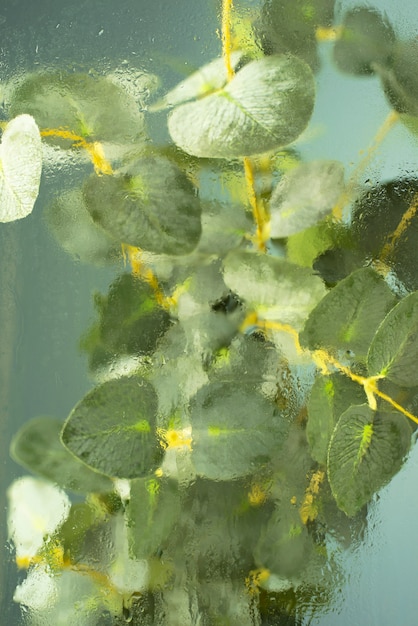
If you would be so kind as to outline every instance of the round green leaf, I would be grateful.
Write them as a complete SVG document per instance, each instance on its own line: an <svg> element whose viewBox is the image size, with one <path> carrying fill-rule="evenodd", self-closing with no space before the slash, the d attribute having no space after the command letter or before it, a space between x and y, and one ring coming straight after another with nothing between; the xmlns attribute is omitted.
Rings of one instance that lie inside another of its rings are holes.
<svg viewBox="0 0 418 626"><path fill-rule="evenodd" d="M243 250L236 250L228 254L224 260L224 280L231 290L255 309L264 317L291 324L294 328L300 328L309 313L325 293L325 288L320 278L307 268L302 268L283 259L271 256Z"/></svg>
<svg viewBox="0 0 418 626"><path fill-rule="evenodd" d="M304 131L311 117L315 98L315 87L313 75L308 65L296 57L289 55L267 57L248 63L233 78L224 89L199 100L178 106L169 116L168 123L170 134L174 142L187 153L200 157L231 158L246 156L264 152L291 143Z"/></svg>
<svg viewBox="0 0 418 626"><path fill-rule="evenodd" d="M369 375L386 377L397 385L408 387L412 387L418 384L418 373L417 369L418 357L418 292L416 291L403 299L390 311L379 327L370 346L367 361Z"/></svg>
<svg viewBox="0 0 418 626"><path fill-rule="evenodd" d="M218 58L200 68L178 84L171 90L158 102L148 107L148 111L152 112L175 106L207 95L223 87L227 81L228 77L224 58ZM235 70L242 56L242 52L236 51L231 54L231 65Z"/></svg>
<svg viewBox="0 0 418 626"><path fill-rule="evenodd" d="M12 439L10 453L13 459L22 466L40 476L56 483L60 486L78 493L104 492L113 490L113 483L108 478L93 471L75 458L63 445L60 439L60 435L63 424L60 420L50 417L38 417L25 424Z"/></svg>
<svg viewBox="0 0 418 626"><path fill-rule="evenodd" d="M144 140L144 117L133 98L121 88L104 77L94 77L88 74L66 73L61 71L56 74L34 74L27 77L11 95L11 114L28 113L32 115L41 129L61 129L70 131L76 135L92 141L107 141L125 144ZM46 140L56 145L68 148L73 145L74 141L50 135Z"/></svg>
<svg viewBox="0 0 418 626"><path fill-rule="evenodd" d="M306 433L311 452L312 458L322 465L327 465L328 448L331 437L338 420L343 412L353 404L360 404L366 401L364 390L359 384L352 381L343 374L334 374L330 376L318 376L315 381L310 394L307 406L308 418L306 429Z"/></svg>
<svg viewBox="0 0 418 626"><path fill-rule="evenodd" d="M4 131L0 147L0 222L8 222L23 218L32 212L39 190L42 168L42 147L40 133L34 119L29 115L19 115L8 123Z"/></svg>
<svg viewBox="0 0 418 626"><path fill-rule="evenodd" d="M374 73L377 65L383 67L390 64L395 40L395 34L392 27L387 18L374 9L365 7L356 7L345 14L342 26L342 33L334 45L334 60L337 66L341 71L356 75L366 75Z"/></svg>
<svg viewBox="0 0 418 626"><path fill-rule="evenodd" d="M177 485L174 481L162 481L155 478L148 479L136 479L131 482L130 497L125 508L129 546L129 550L133 559L147 559L159 550L180 517L181 509L180 497Z"/></svg>
<svg viewBox="0 0 418 626"><path fill-rule="evenodd" d="M363 268L354 272L339 283L326 295L311 313L300 336L301 344L311 350L324 349L333 353L339 350L351 353L357 359L365 358L376 329L387 313L394 305L396 301L395 297L381 276L370 268Z"/></svg>
<svg viewBox="0 0 418 626"><path fill-rule="evenodd" d="M271 238L278 238L287 237L314 225L331 212L339 197L342 192L344 183L344 169L342 164L337 161L320 160L300 165L284 176L274 190L270 202L271 224Z"/></svg>
<svg viewBox="0 0 418 626"><path fill-rule="evenodd" d="M416 119L414 120L418 115L418 43L416 39L406 41L399 41L394 48L392 62L390 67L379 67L378 69L382 82L385 93L392 107L401 114L401 118L410 127L410 115L416 124Z"/></svg>
<svg viewBox="0 0 418 626"><path fill-rule="evenodd" d="M285 420L278 414L275 405L253 389L235 382L231 383L212 383L199 390L191 403L191 416L193 443L192 448L192 460L198 475L214 480L231 480L252 473L267 463L278 453L284 441L284 437L287 427Z"/></svg>
<svg viewBox="0 0 418 626"><path fill-rule="evenodd" d="M46 207L44 214L49 229L62 248L77 260L99 265L114 262L121 257L121 249L120 242L113 239L102 229L94 223L85 206L81 190L74 189L56 197L52 203Z"/></svg>
<svg viewBox="0 0 418 626"><path fill-rule="evenodd" d="M89 354L89 365L94 370L103 365L111 363L116 357L124 355L139 355L150 354L154 351L158 341L164 334L170 325L170 319L167 311L158 304L152 289L149 284L130 274L123 274L110 285L108 294L104 296L96 294L95 303L100 319L89 329L82 339L81 344L82 349Z"/></svg>
<svg viewBox="0 0 418 626"><path fill-rule="evenodd" d="M87 181L84 187L84 198L88 210L94 221L113 237L124 243L158 253L177 255L187 254L195 248L201 235L201 208L193 186L185 174L168 160L160 157L144 157L132 162L113 176L102 176L92 175Z"/></svg>
<svg viewBox="0 0 418 626"><path fill-rule="evenodd" d="M335 0L267 0L263 2L259 21L256 25L256 35L265 54L291 53L301 58L314 69L318 69L319 61L317 47L316 31L318 27L331 27L333 23Z"/></svg>
<svg viewBox="0 0 418 626"><path fill-rule="evenodd" d="M414 290L418 288L418 275L416 271L416 253L418 242L418 214L412 214L409 210L415 201L415 196L418 191L418 180L414 178L400 178L377 185L366 192L356 201L353 212L352 225L353 239L359 248L363 258L379 260L386 246L390 246L390 254L385 257L385 261L409 290ZM407 216L404 233L393 242L393 236L402 220L404 215Z"/></svg>
<svg viewBox="0 0 418 626"><path fill-rule="evenodd" d="M351 406L341 417L334 431L330 444L328 456L328 475L333 494L339 508L350 516L354 515L369 501L373 494L390 481L399 470L410 447L412 431L406 418L398 413L374 413L366 404L358 406Z"/></svg>
<svg viewBox="0 0 418 626"><path fill-rule="evenodd" d="M62 441L75 456L95 470L111 477L132 478L148 476L158 467L162 457L162 450L155 433L157 406L157 398L153 387L144 379L137 377L123 377L107 382L93 389L76 405L65 422L62 434Z"/></svg>

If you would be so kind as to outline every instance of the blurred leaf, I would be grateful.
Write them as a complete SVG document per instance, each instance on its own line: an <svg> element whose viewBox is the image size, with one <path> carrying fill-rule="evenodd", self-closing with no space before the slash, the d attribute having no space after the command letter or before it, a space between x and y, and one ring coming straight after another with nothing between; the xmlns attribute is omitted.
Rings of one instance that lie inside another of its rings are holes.
<svg viewBox="0 0 418 626"><path fill-rule="evenodd" d="M118 277L110 286L107 296L95 295L95 305L99 315L99 319L85 334L81 341L82 350L89 354L89 363L92 370L111 363L117 356L126 355L137 355L151 354L154 350L158 341L170 326L169 314L157 303L152 287L147 283L131 274L124 274Z"/></svg>
<svg viewBox="0 0 418 626"><path fill-rule="evenodd" d="M17 88L11 98L11 114L28 113L32 115L41 129L61 129L70 131L83 138L93 141L106 141L124 144L135 143L144 139L144 117L133 98L121 88L104 77L94 77L89 74L59 72L29 75ZM68 148L73 145L73 141L49 135L46 140L56 145Z"/></svg>
<svg viewBox="0 0 418 626"><path fill-rule="evenodd" d="M20 115L8 123L3 133L0 148L0 222L9 222L26 217L32 212L39 190L42 167L42 148L39 130L33 118L28 115Z"/></svg>
<svg viewBox="0 0 418 626"><path fill-rule="evenodd" d="M331 212L339 197L342 192L344 183L344 169L342 164L337 161L318 160L303 164L293 169L282 178L274 190L270 202L271 224L271 238L278 238L286 237L302 231L318 222Z"/></svg>
<svg viewBox="0 0 418 626"><path fill-rule="evenodd" d="M380 184L363 194L355 203L352 221L352 227L353 241L356 242L364 258L385 261L409 290L414 290L418 288L418 278L416 270L416 253L418 242L418 216L416 211L418 187L418 180L404 178ZM395 235L401 225L404 229L400 235Z"/></svg>
<svg viewBox="0 0 418 626"><path fill-rule="evenodd" d="M86 208L81 190L74 189L56 197L52 203L46 207L44 214L49 229L62 248L76 259L81 261L98 265L116 261L121 255L121 249L120 242L113 239L102 229L94 223Z"/></svg>
<svg viewBox="0 0 418 626"><path fill-rule="evenodd" d="M302 61L294 56L268 57L248 63L233 78L224 89L199 100L178 106L169 116L168 123L170 134L175 144L189 154L202 157L231 158L251 155L268 151L288 144L295 140L307 126L313 109L315 97L315 85L310 68Z"/></svg>
<svg viewBox="0 0 418 626"><path fill-rule="evenodd" d="M328 461L328 473L332 491L338 505L348 516L353 516L369 501L373 494L390 481L399 470L410 447L412 432L407 419L399 413L374 413L366 404L358 406L351 406L341 417L335 429L330 443Z"/></svg>
<svg viewBox="0 0 418 626"><path fill-rule="evenodd" d="M152 112L171 107L205 96L222 88L226 83L228 78L224 58L218 58L200 68L178 84L171 90L159 101L147 109ZM231 57L231 65L235 70L242 56L242 52L232 52Z"/></svg>
<svg viewBox="0 0 418 626"><path fill-rule="evenodd" d="M146 381L138 377L122 377L115 380L109 381L91 390L74 408L65 422L62 434L62 441L73 454L96 471L112 477L125 478L148 477L158 466L162 457L162 451L155 433L157 406L157 398L153 387Z"/></svg>
<svg viewBox="0 0 418 626"><path fill-rule="evenodd" d="M123 168L114 176L102 176L92 175L84 184L84 200L93 220L113 237L124 243L158 253L177 255L187 254L195 248L201 235L201 208L193 186L184 173L167 159L149 156L138 159Z"/></svg>
<svg viewBox="0 0 418 626"><path fill-rule="evenodd" d="M370 347L367 359L369 375L386 377L391 381L401 386L412 387L418 384L418 373L417 369L418 357L418 292L414 292L401 300L388 314L377 330Z"/></svg>
<svg viewBox="0 0 418 626"><path fill-rule="evenodd" d="M131 483L130 501L126 504L125 517L128 529L129 550L132 558L141 559L149 558L160 550L179 519L181 511L180 496L176 482L152 478L148 479L135 479Z"/></svg>
<svg viewBox="0 0 418 626"><path fill-rule="evenodd" d="M364 75L373 74L376 70L376 65L384 67L391 63L395 41L395 33L386 16L382 16L380 12L372 8L364 7L356 7L345 14L342 26L342 33L335 43L334 48L334 60L339 70L356 75Z"/></svg>
<svg viewBox="0 0 418 626"><path fill-rule="evenodd" d="M198 475L214 480L231 480L251 473L268 463L272 456L276 455L283 444L287 426L285 420L279 415L275 405L260 394L236 381L232 383L213 383L200 389L191 401L192 447L192 460Z"/></svg>
<svg viewBox="0 0 418 626"><path fill-rule="evenodd" d="M398 112L402 114L401 118L411 129L411 123L418 116L418 105L417 101L418 95L418 43L416 39L406 41L398 41L394 47L392 61L390 67L377 67L385 93L392 107Z"/></svg>
<svg viewBox="0 0 418 626"><path fill-rule="evenodd" d="M264 318L275 319L281 322L290 324L297 329L301 326L311 310L325 294L325 288L321 280L309 269L300 267L282 259L244 250L234 250L229 253L224 260L224 281L238 296L242 298Z"/></svg>
<svg viewBox="0 0 418 626"><path fill-rule="evenodd" d="M10 452L13 459L22 466L40 476L55 483L64 488L80 493L113 491L113 483L106 477L94 472L75 458L61 442L60 435L63 424L61 420L50 417L38 417L25 424L12 439Z"/></svg>
<svg viewBox="0 0 418 626"><path fill-rule="evenodd" d="M290 53L300 57L314 69L318 69L319 59L317 50L316 31L318 27L331 27L333 22L335 0L268 0L263 3L259 21L256 25L256 33L265 54Z"/></svg>
<svg viewBox="0 0 418 626"><path fill-rule="evenodd" d="M370 268L361 268L337 284L319 303L309 316L300 337L301 344L311 350L324 349L334 354L339 350L352 353L356 359L365 359L370 344L378 326L390 309L394 306L396 299L382 277Z"/></svg>
<svg viewBox="0 0 418 626"><path fill-rule="evenodd" d="M313 541L306 528L301 521L298 508L288 502L281 502L272 515L261 537L256 550L255 557L258 564L272 573L285 578L294 577L299 580L306 566L313 548Z"/></svg>
<svg viewBox="0 0 418 626"><path fill-rule="evenodd" d="M307 406L308 418L306 429L306 433L311 452L312 458L322 465L326 466L329 442L336 424L342 413L353 404L361 404L367 400L362 387L342 374L334 374L330 376L318 376L315 381L310 394Z"/></svg>

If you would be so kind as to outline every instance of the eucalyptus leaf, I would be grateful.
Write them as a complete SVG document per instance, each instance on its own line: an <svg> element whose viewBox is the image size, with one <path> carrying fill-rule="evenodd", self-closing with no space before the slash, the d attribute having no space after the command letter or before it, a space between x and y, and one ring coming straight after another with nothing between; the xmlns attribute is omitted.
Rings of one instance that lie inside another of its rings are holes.
<svg viewBox="0 0 418 626"><path fill-rule="evenodd" d="M282 178L274 190L270 200L271 226L270 234L272 238L287 237L314 225L331 212L343 190L344 180L344 169L342 164L337 161L318 160L303 164L292 170Z"/></svg>
<svg viewBox="0 0 418 626"><path fill-rule="evenodd" d="M192 461L198 475L214 480L232 480L249 474L269 463L270 459L277 455L284 442L287 425L284 419L279 415L274 403L268 400L259 393L236 381L232 383L213 383L201 388L191 402L190 413L193 440L192 449Z"/></svg>
<svg viewBox="0 0 418 626"><path fill-rule="evenodd" d="M300 337L301 344L311 350L324 349L334 354L338 351L345 351L358 360L365 359L374 335L378 326L388 312L394 305L396 301L395 297L382 277L370 268L361 268L340 282L322 299L309 316Z"/></svg>
<svg viewBox="0 0 418 626"><path fill-rule="evenodd" d="M190 102L176 107L168 118L169 132L175 144L191 155L213 158L232 158L252 155L265 152L293 142L305 129L311 117L315 98L315 86L312 73L308 65L296 57L289 55L269 57L248 63L231 80L224 89L194 102Z"/></svg>
<svg viewBox="0 0 418 626"><path fill-rule="evenodd" d="M319 63L319 57L317 47L316 31L318 27L331 27L333 22L335 0L266 0L262 5L260 18L256 24L256 34L265 54L291 53L303 59L314 69L318 69Z"/></svg>
<svg viewBox="0 0 418 626"><path fill-rule="evenodd" d="M132 274L124 273L112 283L106 296L95 294L95 304L99 317L98 321L86 332L81 341L81 347L89 356L89 366L93 370L110 363L118 356L127 355L139 356L151 354L155 349L158 342L169 327L170 321L167 311L160 306L155 299L155 295L150 285Z"/></svg>
<svg viewBox="0 0 418 626"><path fill-rule="evenodd" d="M226 84L228 77L224 58L218 58L203 66L193 73L187 78L179 83L171 90L159 101L147 109L152 112L175 106L207 95L220 89ZM233 51L230 58L232 68L236 69L238 64L242 57L242 52L238 51Z"/></svg>
<svg viewBox="0 0 418 626"><path fill-rule="evenodd" d="M11 222L25 217L32 212L39 190L42 168L42 147L40 133L34 119L29 115L19 115L8 123L3 133L0 148L0 222Z"/></svg>
<svg viewBox="0 0 418 626"><path fill-rule="evenodd" d="M53 202L46 207L44 214L49 229L62 248L77 260L98 265L102 265L117 261L121 256L121 249L120 242L114 239L94 223L86 208L81 190L73 189L55 198Z"/></svg>
<svg viewBox="0 0 418 626"><path fill-rule="evenodd" d="M338 506L349 516L355 515L371 498L373 494L390 481L393 476L399 471L410 448L412 431L406 418L399 413L373 412L367 404L351 406L341 417L334 431L330 444L328 458L328 473L330 485Z"/></svg>
<svg viewBox="0 0 418 626"><path fill-rule="evenodd" d="M377 330L370 347L367 359L368 370L370 375L375 376L385 377L400 386L411 387L418 385L418 373L417 369L418 357L418 292L416 291L404 298L390 311Z"/></svg>
<svg viewBox="0 0 418 626"><path fill-rule="evenodd" d="M345 14L342 26L342 33L337 39L334 46L334 60L337 66L341 71L356 75L366 75L374 73L377 65L385 67L391 63L395 40L395 33L388 19L374 8L362 7L356 7Z"/></svg>
<svg viewBox="0 0 418 626"><path fill-rule="evenodd" d="M38 417L25 424L12 439L10 453L13 459L25 468L46 479L56 483L60 486L78 493L100 492L113 491L113 486L112 480L93 471L75 458L63 445L60 439L60 435L63 424L61 420L50 417Z"/></svg>
<svg viewBox="0 0 418 626"><path fill-rule="evenodd" d="M12 95L10 108L12 115L28 113L34 117L39 127L43 130L52 129L67 130L84 139L92 141L105 141L126 144L145 140L144 117L133 98L121 88L104 77L61 71L57 73L42 73L29 75L16 89ZM46 140L61 147L70 148L75 141L55 133L48 136Z"/></svg>
<svg viewBox="0 0 418 626"><path fill-rule="evenodd" d="M325 294L325 288L320 278L307 268L302 268L283 259L244 250L234 250L229 253L224 260L224 280L231 290L242 298L264 318L275 319L281 322L290 324L297 329L301 327L308 314Z"/></svg>
<svg viewBox="0 0 418 626"><path fill-rule="evenodd" d="M157 406L157 397L151 384L139 377L122 377L115 380L109 381L91 390L72 410L63 427L62 440L72 454L96 471L111 477L124 478L133 478L150 476L162 460L162 450L155 434Z"/></svg>
<svg viewBox="0 0 418 626"><path fill-rule="evenodd" d="M142 157L126 166L113 176L102 176L92 175L84 185L84 199L88 210L94 221L113 237L123 243L142 248L151 252L179 255L190 253L196 246L201 234L201 208L193 186L185 174L168 160L160 157Z"/></svg>
<svg viewBox="0 0 418 626"><path fill-rule="evenodd" d="M385 93L391 105L397 112L401 113L401 120L405 122L409 127L416 125L416 118L418 115L418 106L417 102L418 92L418 43L416 39L405 41L398 41L394 48L392 62L390 67L380 66L377 69L381 79Z"/></svg>
<svg viewBox="0 0 418 626"><path fill-rule="evenodd" d="M132 558L142 559L151 557L161 549L179 518L181 513L181 503L177 484L171 481L151 479L136 479L131 482L130 498L125 509L125 517L128 529L129 550Z"/></svg>
<svg viewBox="0 0 418 626"><path fill-rule="evenodd" d="M329 443L335 427L342 413L352 405L361 404L367 400L363 388L357 383L352 381L344 375L339 373L328 376L318 376L315 381L310 394L307 406L308 418L306 429L306 434L310 447L312 458L322 465L326 465Z"/></svg>
<svg viewBox="0 0 418 626"><path fill-rule="evenodd" d="M283 502L274 511L260 539L255 552L256 561L261 567L266 568L276 575L286 578L293 577L299 579L308 562L313 547L313 541L306 528L301 521L298 509L293 504Z"/></svg>

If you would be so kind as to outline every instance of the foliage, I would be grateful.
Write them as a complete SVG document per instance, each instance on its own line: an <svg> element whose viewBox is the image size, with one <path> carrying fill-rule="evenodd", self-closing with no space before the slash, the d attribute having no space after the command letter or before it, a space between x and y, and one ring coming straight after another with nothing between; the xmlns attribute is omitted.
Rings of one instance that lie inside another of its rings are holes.
<svg viewBox="0 0 418 626"><path fill-rule="evenodd" d="M315 103L319 43L330 35L336 69L354 76L378 75L389 103L407 126L416 131L416 42L399 42L389 20L373 8L354 7L334 25L334 0L264 2L253 20L253 59L230 47L230 3L223 1L223 55L203 67L141 113L132 96L106 76L59 72L27 75L11 95L10 116L0 147L0 214L6 222L29 214L38 192L42 157L40 136L57 150L87 154L91 162L83 183L54 198L44 212L51 233L65 250L78 259L96 264L124 261L105 295L94 295L97 319L80 340L96 383L64 420L35 416L13 437L11 457L41 478L15 483L10 490L10 531L19 565L29 568L27 579L19 585L14 598L29 608L29 621L97 623L106 615L109 623L191 625L199 614L203 624L273 624L296 599L306 608L312 595L328 603L339 575L328 537L346 546L363 522L368 504L403 466L418 419L412 412L417 393L418 298L416 272L418 184L414 177L380 182L370 191L345 179L344 164L334 160L305 161L290 146L307 128ZM17 523L18 497L43 502L50 490L58 511L31 511L25 525ZM174 146L161 146L144 124L155 115L164 116ZM208 177L222 182L209 203L204 196ZM54 484L86 496L73 504Z"/></svg>

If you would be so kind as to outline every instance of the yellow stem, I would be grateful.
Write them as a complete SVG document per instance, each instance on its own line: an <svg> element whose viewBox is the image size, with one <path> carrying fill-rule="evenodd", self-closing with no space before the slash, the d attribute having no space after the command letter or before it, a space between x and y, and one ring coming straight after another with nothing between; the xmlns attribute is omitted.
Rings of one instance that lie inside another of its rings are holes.
<svg viewBox="0 0 418 626"><path fill-rule="evenodd" d="M165 296L160 286L157 278L150 268L146 266L141 257L142 252L141 249L127 244L122 244L122 252L125 263L128 258L132 271L132 273L146 282L150 285L154 293L156 300L161 307L169 308L170 304L170 299Z"/></svg>
<svg viewBox="0 0 418 626"><path fill-rule="evenodd" d="M256 227L256 243L259 250L265 252L266 250L266 242L269 237L269 223L266 217L264 208L257 198L255 186L254 166L252 160L248 157L244 157L244 169L248 195Z"/></svg>
<svg viewBox="0 0 418 626"><path fill-rule="evenodd" d="M70 140L74 142L75 146L85 149L87 151L92 162L96 173L101 176L103 174L108 175L114 174L110 163L105 156L102 144L99 142L89 142L84 138L75 134L71 131L63 129L45 129L40 132L42 137L57 137Z"/></svg>
<svg viewBox="0 0 418 626"><path fill-rule="evenodd" d="M388 115L384 122L378 131L364 158L360 162L353 172L343 193L342 193L333 210L333 215L335 219L340 221L342 218L344 208L352 199L357 188L359 179L368 165L377 149L399 118L399 114L395 111L392 110Z"/></svg>
<svg viewBox="0 0 418 626"><path fill-rule="evenodd" d="M223 0L222 5L222 53L227 74L228 82L232 79L234 75L231 59L232 46L231 27L231 16L233 4L232 0Z"/></svg>
<svg viewBox="0 0 418 626"><path fill-rule="evenodd" d="M393 254L396 244L410 224L417 212L418 208L418 193L416 193L413 198L411 204L402 217L402 218L394 232L388 236L388 240L382 250L379 260L383 263L385 263L389 257Z"/></svg>

